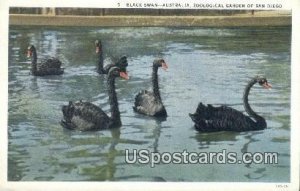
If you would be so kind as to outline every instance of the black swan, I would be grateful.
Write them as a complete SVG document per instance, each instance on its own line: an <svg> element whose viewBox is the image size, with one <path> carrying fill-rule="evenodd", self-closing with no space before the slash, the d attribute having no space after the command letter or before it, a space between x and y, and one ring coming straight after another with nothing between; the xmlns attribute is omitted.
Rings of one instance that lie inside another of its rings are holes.
<svg viewBox="0 0 300 191"><path fill-rule="evenodd" d="M118 67L112 67L109 72L107 80L109 99L111 114L111 118L100 108L92 103L80 101L74 102L70 101L69 104L62 107L62 110L64 118L61 122L62 126L68 129L74 129L82 131L97 130L105 129L115 127L120 127L121 125L120 113L119 111L117 97L115 89L115 78L120 77L125 79L129 79L129 78L126 72L122 72Z"/></svg>
<svg viewBox="0 0 300 191"><path fill-rule="evenodd" d="M36 76L55 75L60 75L64 73L64 69L60 67L62 63L56 58L52 58L43 60L39 63L37 63L37 53L35 47L32 45L30 45L27 50L27 57L31 57L31 71L32 75Z"/></svg>
<svg viewBox="0 0 300 191"><path fill-rule="evenodd" d="M165 108L162 102L159 89L158 78L157 71L158 73L158 67L162 67L165 71L168 67L164 60L162 59L155 59L153 63L152 80L153 92L147 91L148 90L143 90L138 93L135 98L135 104L133 108L136 112L146 115L158 117L166 117L167 113Z"/></svg>
<svg viewBox="0 0 300 191"><path fill-rule="evenodd" d="M122 71L126 71L127 66L128 66L127 58L126 56L122 56L115 62L111 64L107 64L106 66L103 66L103 53L102 44L101 40L97 40L95 41L96 53L97 53L99 57L97 67L97 72L100 74L108 74L108 73L110 69L111 68L115 66L120 68Z"/></svg>
<svg viewBox="0 0 300 191"><path fill-rule="evenodd" d="M201 103L200 102L197 109L194 114L189 114L192 120L194 121L196 130L203 132L228 131L235 131L239 132L243 131L260 130L265 129L267 126L265 119L254 112L250 106L248 102L248 97L250 90L254 84L258 83L263 87L269 90L272 86L268 83L266 78L260 77L256 77L251 79L245 89L243 97L244 106L245 110L249 115L249 116L244 115L243 113L232 108L226 106L214 107L211 105L206 106Z"/></svg>

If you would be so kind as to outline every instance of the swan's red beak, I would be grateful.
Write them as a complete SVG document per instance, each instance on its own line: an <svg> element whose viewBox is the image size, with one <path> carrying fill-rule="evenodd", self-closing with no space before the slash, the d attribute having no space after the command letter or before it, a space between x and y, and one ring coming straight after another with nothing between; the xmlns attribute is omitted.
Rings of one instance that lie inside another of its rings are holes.
<svg viewBox="0 0 300 191"><path fill-rule="evenodd" d="M120 72L120 77L124 79L129 80L129 77L127 72Z"/></svg>
<svg viewBox="0 0 300 191"><path fill-rule="evenodd" d="M263 84L261 85L266 89L271 89L272 87L272 85L270 83L266 82Z"/></svg>
<svg viewBox="0 0 300 191"><path fill-rule="evenodd" d="M28 58L32 56L32 51L28 50L27 52L27 56Z"/></svg>
<svg viewBox="0 0 300 191"><path fill-rule="evenodd" d="M162 69L167 70L168 69L168 65L164 62L162 64Z"/></svg>
<svg viewBox="0 0 300 191"><path fill-rule="evenodd" d="M101 50L102 49L98 46L96 46L96 53L99 53Z"/></svg>

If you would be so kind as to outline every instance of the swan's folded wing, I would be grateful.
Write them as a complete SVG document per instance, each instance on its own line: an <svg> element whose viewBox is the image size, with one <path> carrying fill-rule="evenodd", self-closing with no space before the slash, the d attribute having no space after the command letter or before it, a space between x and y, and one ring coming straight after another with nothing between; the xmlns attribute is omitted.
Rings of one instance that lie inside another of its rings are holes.
<svg viewBox="0 0 300 191"><path fill-rule="evenodd" d="M236 119L243 118L246 116L241 112L235 109L225 106L221 106L219 107L213 107L210 109L210 113L211 113L210 119L225 119L235 121Z"/></svg>
<svg viewBox="0 0 300 191"><path fill-rule="evenodd" d="M198 117L202 118L206 120L215 120L227 118L233 120L237 117L242 117L243 115L241 112L235 109L225 106L221 105L223 106L216 107L210 104L209 103L206 107L204 104L200 103L199 104L195 114L199 116Z"/></svg>
<svg viewBox="0 0 300 191"><path fill-rule="evenodd" d="M224 131L222 130L231 131L242 131L245 129L249 129L252 127L248 127L254 125L253 121L250 117L246 116L241 112L235 109L225 106L221 106L217 107L210 105L205 106L204 104L200 103L197 108L196 112L194 114L190 114L191 119L192 119L195 124L196 129L199 131L211 132L214 131Z"/></svg>
<svg viewBox="0 0 300 191"><path fill-rule="evenodd" d="M74 114L72 119L72 123L76 123L74 124L81 130L90 130L100 128L108 128L109 123L110 119L105 112L103 112L100 108L93 104L88 102L78 102L74 103Z"/></svg>
<svg viewBox="0 0 300 191"><path fill-rule="evenodd" d="M255 126L255 122L248 116L245 115L241 112L235 109L226 106L222 106L220 107L214 108L213 116L212 114L209 119L206 121L208 126L211 128L216 128L216 130L220 131L224 130L231 131L240 131L251 130Z"/></svg>
<svg viewBox="0 0 300 191"><path fill-rule="evenodd" d="M152 92L146 91L148 90L142 90L144 91L140 91L135 98L135 106L149 107L149 106L154 104L155 102L155 98Z"/></svg>
<svg viewBox="0 0 300 191"><path fill-rule="evenodd" d="M134 110L140 113L152 116L162 117L166 117L167 115L167 113L164 106L163 105L160 101L157 101L153 93L146 90L143 90L137 95L135 99L135 103Z"/></svg>
<svg viewBox="0 0 300 191"><path fill-rule="evenodd" d="M41 63L38 64L38 69L41 68L41 69L46 68L60 68L62 64L62 62L56 58L49 58L47 59L43 59L42 58Z"/></svg>

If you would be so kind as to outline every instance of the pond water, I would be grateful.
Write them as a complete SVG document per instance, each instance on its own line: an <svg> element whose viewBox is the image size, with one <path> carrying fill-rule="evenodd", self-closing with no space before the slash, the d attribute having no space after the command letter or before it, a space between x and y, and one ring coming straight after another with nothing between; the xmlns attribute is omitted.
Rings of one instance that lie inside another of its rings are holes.
<svg viewBox="0 0 300 191"><path fill-rule="evenodd" d="M290 58L291 27L206 28L122 27L9 27L9 86L8 157L8 180L15 181L188 181L202 182L211 181L250 182L290 182ZM116 80L116 84L123 127L116 129L92 132L71 131L62 128L59 123L62 118L61 106L67 104L69 100L86 100L100 106L104 111L109 112L106 77L98 75L95 71L97 59L93 42L97 39L102 39L105 63L109 63L113 59L123 55L128 57L130 81ZM245 113L242 100L244 88L249 80L256 75L264 75L273 86L272 90L268 91L256 86L252 88L249 100L253 108L267 120L268 128L260 131L200 133L195 130L187 113L193 113L200 101L206 104L225 104ZM238 157L247 152L253 153L275 152L279 154L277 164L240 163L236 164L219 164L215 161L210 164L168 164L160 163L151 168L149 164L126 164L125 157L126 148L132 153L134 149L146 149L150 152L194 152L198 153L219 152L236 152ZM168 113L167 119L162 121L135 113L132 109L135 95L141 90L151 88L151 68L153 60L158 57L163 57L169 66L168 71L159 70L160 89L162 98ZM66 73L60 76L36 77L29 75L30 62L26 57L26 50L29 44L35 45L39 58L54 56L62 60Z"/></svg>

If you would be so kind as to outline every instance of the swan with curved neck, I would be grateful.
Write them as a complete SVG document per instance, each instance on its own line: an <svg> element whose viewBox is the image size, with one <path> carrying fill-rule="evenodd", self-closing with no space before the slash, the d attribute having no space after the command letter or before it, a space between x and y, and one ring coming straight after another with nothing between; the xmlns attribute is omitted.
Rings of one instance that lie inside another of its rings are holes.
<svg viewBox="0 0 300 191"><path fill-rule="evenodd" d="M160 94L159 87L158 76L157 71L158 73L158 68L162 67L165 71L168 67L168 66L163 59L155 59L153 63L152 72L152 82L153 92L152 92L145 90L140 91L135 98L135 104L133 107L134 111L146 115L160 117L166 117L167 113L162 101Z"/></svg>
<svg viewBox="0 0 300 191"><path fill-rule="evenodd" d="M95 105L89 102L78 101L73 103L71 100L69 104L62 107L62 110L64 118L61 122L62 126L69 129L74 129L82 131L98 130L111 128L116 127L121 127L121 121L116 92L115 89L115 78L120 77L125 79L129 79L127 73L123 72L117 67L114 67L109 70L107 81L111 116L110 118L102 109Z"/></svg>
<svg viewBox="0 0 300 191"><path fill-rule="evenodd" d="M64 69L60 67L62 63L56 58L52 58L44 60L41 61L43 62L37 63L37 55L36 48L32 45L30 45L27 50L27 57L30 57L31 59L31 71L32 75L37 76L56 75L60 75L64 73Z"/></svg>
<svg viewBox="0 0 300 191"><path fill-rule="evenodd" d="M104 62L103 53L102 43L101 40L96 40L95 42L96 52L97 56L98 54L97 72L100 74L108 74L109 70L113 67L117 67L124 71L126 71L127 65L128 67L127 57L125 56L121 56L117 61L113 61L113 63L112 64L108 64L104 66Z"/></svg>
<svg viewBox="0 0 300 191"><path fill-rule="evenodd" d="M96 50L96 54L98 55L97 72L100 74L104 74L105 72L103 68L103 55L102 44L101 40L96 40L95 43Z"/></svg>
<svg viewBox="0 0 300 191"><path fill-rule="evenodd" d="M243 113L232 108L225 106L215 107L211 105L206 106L201 103L200 102L195 113L189 115L195 123L196 130L205 132L222 131L242 131L261 130L266 128L267 124L264 118L253 111L249 104L248 99L249 94L252 87L257 83L266 89L270 89L272 86L268 82L266 78L260 77L256 77L251 79L247 85L245 89L243 97L244 107L249 116L244 115Z"/></svg>

